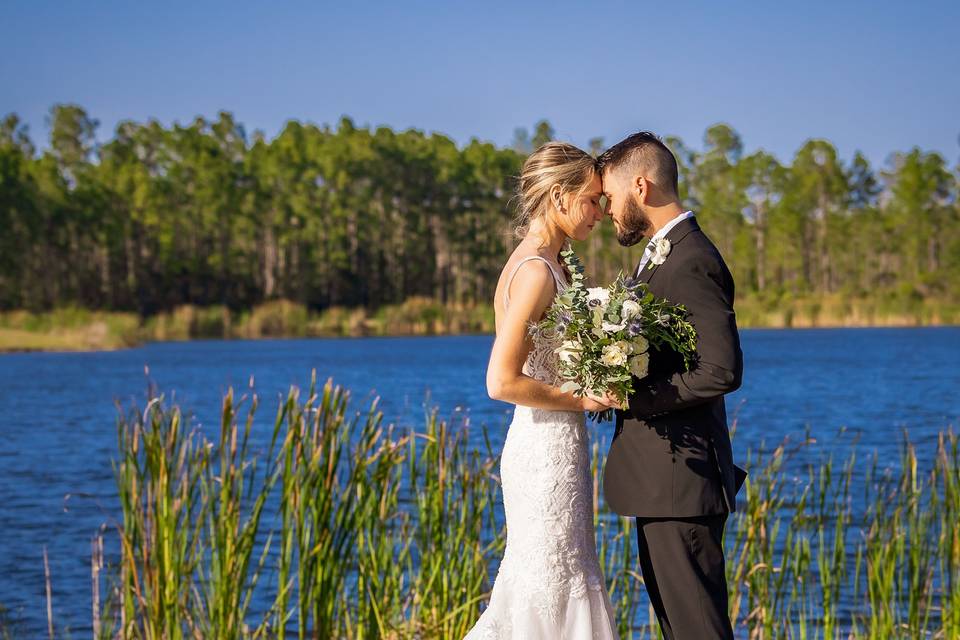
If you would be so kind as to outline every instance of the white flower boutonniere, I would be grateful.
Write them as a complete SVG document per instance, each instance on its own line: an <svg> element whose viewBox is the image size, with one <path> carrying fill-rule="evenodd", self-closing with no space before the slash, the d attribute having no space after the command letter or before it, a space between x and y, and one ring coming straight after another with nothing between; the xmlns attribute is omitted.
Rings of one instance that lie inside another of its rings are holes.
<svg viewBox="0 0 960 640"><path fill-rule="evenodd" d="M670 252L672 247L670 241L666 238L661 238L654 243L653 252L649 261L648 269L651 269L663 263Z"/></svg>

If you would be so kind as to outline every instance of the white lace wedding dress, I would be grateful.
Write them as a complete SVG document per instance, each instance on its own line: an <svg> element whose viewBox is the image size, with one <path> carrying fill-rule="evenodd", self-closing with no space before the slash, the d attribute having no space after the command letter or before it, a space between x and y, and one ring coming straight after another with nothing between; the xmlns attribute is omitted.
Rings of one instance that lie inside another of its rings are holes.
<svg viewBox="0 0 960 640"><path fill-rule="evenodd" d="M598 561L593 520L593 486L590 470L590 456L584 414L578 411L555 411L516 406L503 449L500 466L507 535L506 547L487 608L464 640L611 640L617 637L613 613ZM532 348L524 367L524 374L552 385L558 385L556 340L534 334ZM551 269L559 289L567 286L548 261L534 255L519 262L508 278L506 291L520 266L530 259L542 259ZM505 295L504 307L510 302Z"/></svg>

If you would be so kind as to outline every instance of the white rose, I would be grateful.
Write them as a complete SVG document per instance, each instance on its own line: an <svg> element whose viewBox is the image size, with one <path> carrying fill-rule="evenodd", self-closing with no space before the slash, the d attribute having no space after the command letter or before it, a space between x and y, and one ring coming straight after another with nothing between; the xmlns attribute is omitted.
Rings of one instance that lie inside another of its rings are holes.
<svg viewBox="0 0 960 640"><path fill-rule="evenodd" d="M633 351L639 353L648 351L649 345L647 339L642 336L638 336L632 340Z"/></svg>
<svg viewBox="0 0 960 640"><path fill-rule="evenodd" d="M631 300L627 300L623 302L621 309L621 315L624 320L628 320L640 314L641 308L638 302Z"/></svg>
<svg viewBox="0 0 960 640"><path fill-rule="evenodd" d="M601 362L607 366L621 366L627 363L627 354L616 345L608 345L603 348L603 351L601 357Z"/></svg>
<svg viewBox="0 0 960 640"><path fill-rule="evenodd" d="M629 342L620 340L622 341L617 341L613 344L625 353L629 354L633 353L633 346Z"/></svg>
<svg viewBox="0 0 960 640"><path fill-rule="evenodd" d="M579 360L582 350L582 345L577 341L567 340L562 343L560 347L556 351L560 359L567 364L572 364Z"/></svg>
<svg viewBox="0 0 960 640"><path fill-rule="evenodd" d="M648 372L649 354L645 352L634 356L629 359L629 369L632 375L636 376L638 378L642 378L646 376Z"/></svg>

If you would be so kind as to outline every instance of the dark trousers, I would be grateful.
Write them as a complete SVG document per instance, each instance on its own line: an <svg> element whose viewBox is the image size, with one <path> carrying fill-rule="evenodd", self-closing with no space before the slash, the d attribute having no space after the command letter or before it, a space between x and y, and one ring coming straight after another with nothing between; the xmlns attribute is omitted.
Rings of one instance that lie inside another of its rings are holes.
<svg viewBox="0 0 960 640"><path fill-rule="evenodd" d="M645 584L664 636L668 640L699 640L734 639L729 616L722 540L723 530L728 515L724 514L686 518L637 518L638 542L640 564Z"/></svg>

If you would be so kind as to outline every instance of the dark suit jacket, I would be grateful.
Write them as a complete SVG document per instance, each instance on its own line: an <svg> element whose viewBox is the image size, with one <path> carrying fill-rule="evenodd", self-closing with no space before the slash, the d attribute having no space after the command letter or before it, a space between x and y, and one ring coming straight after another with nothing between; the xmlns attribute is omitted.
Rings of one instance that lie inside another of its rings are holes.
<svg viewBox="0 0 960 640"><path fill-rule="evenodd" d="M697 362L686 372L682 358L672 351L651 351L648 377L634 381L634 391L627 411L617 411L615 433L604 470L604 493L609 506L620 515L648 517L691 517L735 511L735 497L746 473L734 465L723 396L741 385L743 362L733 306L735 282L717 249L699 227L694 217L679 222L666 236L672 247L663 264L639 272L638 276L655 295L685 306L697 333Z"/></svg>

